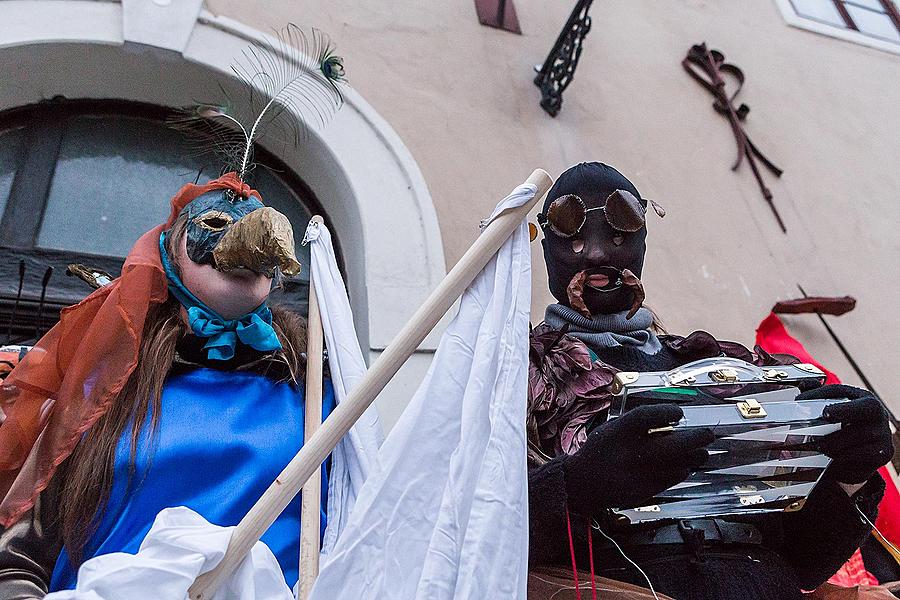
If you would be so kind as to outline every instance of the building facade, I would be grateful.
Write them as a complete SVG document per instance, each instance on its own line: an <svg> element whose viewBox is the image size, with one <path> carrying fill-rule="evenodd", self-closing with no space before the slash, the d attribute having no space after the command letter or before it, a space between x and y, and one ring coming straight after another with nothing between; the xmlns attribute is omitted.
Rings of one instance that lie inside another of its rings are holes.
<svg viewBox="0 0 900 600"><path fill-rule="evenodd" d="M338 240L362 344L374 359L472 241L495 203L538 166L555 175L576 162L595 159L614 165L669 212L665 220L650 219L644 282L648 302L673 334L704 328L719 337L752 345L755 327L777 300L799 297L798 283L811 295L853 295L859 306L829 322L884 399L900 412L897 335L900 186L900 44L892 0L803 0L707 1L598 0L590 7L591 27L558 116L542 110L533 66L543 63L576 3L506 0L506 15L514 9L521 34L479 24L475 2L269 0L253 3L230 0L0 0L0 193L4 211L0 239L6 264L0 302L7 318L18 286L18 261L27 261L25 297L38 296L46 265L60 265L74 257L114 268L128 241L160 220L176 184L194 180L197 162L165 159L170 143L162 124L167 108L215 98L220 84L233 85L229 66L249 43L290 22L327 31L344 59L350 83L344 108L326 128L313 128L301 146L262 146L274 168L260 186L301 225L311 212L323 212ZM711 94L689 77L680 64L691 46L705 41L746 76L734 104L751 106L741 125L760 150L785 172L780 177L761 171L787 231L780 229L747 163L732 171L737 149L729 122L713 109ZM811 353L850 383L860 383L840 351L814 315L784 319ZM437 334L431 335L379 402L385 421L392 423L430 361ZM533 322L540 322L549 297L539 243L534 243ZM77 292L56 269L47 299L60 305Z"/></svg>

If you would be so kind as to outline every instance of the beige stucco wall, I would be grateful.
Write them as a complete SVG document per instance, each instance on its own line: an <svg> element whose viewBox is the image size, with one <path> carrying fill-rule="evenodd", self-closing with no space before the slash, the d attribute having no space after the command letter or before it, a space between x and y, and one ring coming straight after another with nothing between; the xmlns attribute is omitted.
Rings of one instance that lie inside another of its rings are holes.
<svg viewBox="0 0 900 600"><path fill-rule="evenodd" d="M594 23L573 84L567 89L562 114L553 120L540 109L531 66L544 58L574 2L515 1L524 35L517 36L478 25L472 0L429 1L413 0L270 0L252 4L239 0L208 0L207 9L265 31L290 21L328 30L345 59L351 83L397 131L422 169L436 206L448 265L454 264L475 237L478 219L507 191L538 165L555 174L581 160L601 160L619 167L646 196L659 200L670 212L665 221L651 219L645 282L648 300L673 333L703 328L721 337L752 343L755 327L775 300L797 296L797 282L816 295L854 295L860 301L856 311L830 321L879 390L900 413L900 378L897 367L898 236L900 173L900 56L788 27L773 0L674 1L606 0L592 7ZM766 175L788 228L787 236L778 229L746 164L736 174L729 170L736 148L727 123L711 109L711 97L683 72L679 63L690 45L706 40L742 68L748 78L740 98L753 108L745 126L758 146L786 171L780 181ZM789 318L789 327L815 355L850 382L858 381L814 316ZM549 299L539 246L535 243L534 320L539 320Z"/></svg>

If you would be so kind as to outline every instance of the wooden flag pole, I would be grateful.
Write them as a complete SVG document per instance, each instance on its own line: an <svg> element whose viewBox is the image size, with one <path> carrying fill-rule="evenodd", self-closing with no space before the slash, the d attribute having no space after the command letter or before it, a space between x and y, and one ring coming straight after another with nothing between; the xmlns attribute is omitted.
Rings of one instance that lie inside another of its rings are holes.
<svg viewBox="0 0 900 600"><path fill-rule="evenodd" d="M533 199L521 206L501 213L484 229L473 244L374 363L344 401L339 404L318 431L301 449L235 528L225 555L215 568L199 576L188 592L191 600L209 600L221 584L231 574L328 455L361 416L385 386L525 218L530 210L550 189L554 180L542 169L536 169L525 182L536 186L537 190Z"/></svg>
<svg viewBox="0 0 900 600"><path fill-rule="evenodd" d="M316 281L310 271L307 329L307 361L305 407L304 440L311 440L322 423L323 367L324 335L316 292ZM299 582L297 600L307 600L319 569L320 541L320 510L322 481L320 464L303 486L301 499ZM323 221L321 216L315 215L311 221L321 225Z"/></svg>

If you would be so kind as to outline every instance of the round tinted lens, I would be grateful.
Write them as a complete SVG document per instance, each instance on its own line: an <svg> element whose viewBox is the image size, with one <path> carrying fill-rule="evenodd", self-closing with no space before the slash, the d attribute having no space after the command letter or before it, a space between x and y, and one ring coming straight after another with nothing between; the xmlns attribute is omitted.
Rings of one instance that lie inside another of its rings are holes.
<svg viewBox="0 0 900 600"><path fill-rule="evenodd" d="M625 190L616 190L606 199L604 211L606 219L610 226L619 231L626 232L636 232L645 225L645 209L639 200L632 194Z"/></svg>
<svg viewBox="0 0 900 600"><path fill-rule="evenodd" d="M579 233L584 224L586 212L584 202L576 195L568 194L555 199L550 205L547 212L547 221L550 228L556 235L566 238L571 237Z"/></svg>

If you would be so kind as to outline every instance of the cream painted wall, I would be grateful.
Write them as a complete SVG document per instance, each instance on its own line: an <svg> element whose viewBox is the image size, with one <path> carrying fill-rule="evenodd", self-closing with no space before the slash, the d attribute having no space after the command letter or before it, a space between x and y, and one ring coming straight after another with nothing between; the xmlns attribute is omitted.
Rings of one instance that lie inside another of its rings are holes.
<svg viewBox="0 0 900 600"><path fill-rule="evenodd" d="M666 3L650 0L602 0L592 7L593 26L574 81L566 92L561 116L553 120L538 107L539 92L532 83L532 65L542 61L574 2L515 0L523 33L522 37L479 26L472 0L423 1L419 0L272 0L251 4L236 0L207 0L207 9L265 31L291 21L328 30L345 59L351 83L400 134L421 168L436 205L448 265L453 265L476 236L478 221L496 201L538 165L555 174L577 161L602 160L616 166L633 180L645 196L659 200L670 212L664 221L651 219L645 282L649 301L673 333L703 328L723 338L752 343L755 327L775 300L798 296L797 282L814 294L856 296L860 303L854 312L830 321L878 388L900 414L898 330L900 190L900 56L788 27L773 0L680 0ZM776 226L746 165L736 174L729 170L736 149L727 122L712 110L711 97L683 72L679 63L690 46L703 40L721 51L745 71L747 80L740 98L753 108L745 126L758 146L786 171L781 180L767 177L789 229L786 236ZM857 380L814 316L785 319L812 353L851 383ZM534 320L539 320L549 299L539 246L535 244Z"/></svg>

